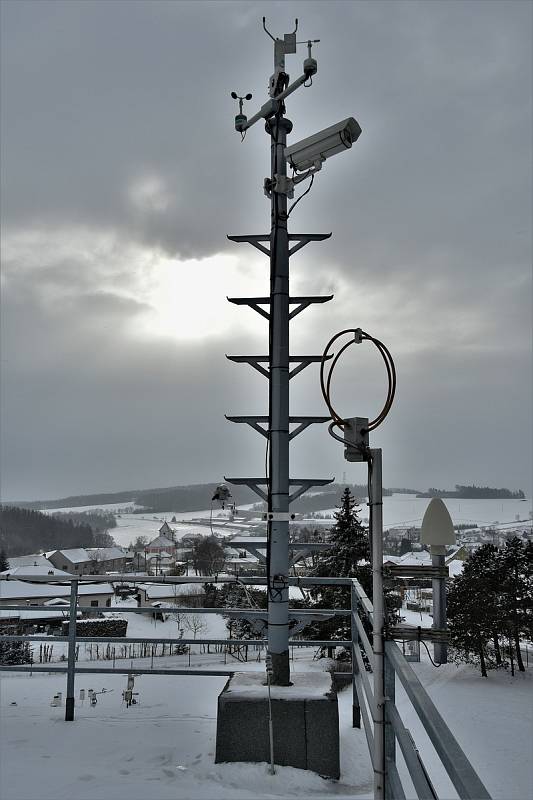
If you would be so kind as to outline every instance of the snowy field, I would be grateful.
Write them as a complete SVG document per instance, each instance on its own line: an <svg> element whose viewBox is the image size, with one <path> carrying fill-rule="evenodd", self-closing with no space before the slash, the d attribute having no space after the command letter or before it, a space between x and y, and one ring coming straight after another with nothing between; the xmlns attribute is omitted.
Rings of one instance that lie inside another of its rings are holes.
<svg viewBox="0 0 533 800"><path fill-rule="evenodd" d="M444 500L454 524L477 524L481 526L487 526L511 523L518 520L527 520L531 523L532 500L471 499L444 498ZM429 503L429 498L418 498L414 495L406 494L396 494L383 498L383 521L385 528L406 525L419 526ZM364 501L360 507L360 514L362 518L367 517L367 508ZM333 513L335 508L318 512L322 514Z"/></svg>
<svg viewBox="0 0 533 800"><path fill-rule="evenodd" d="M0 797L4 800L60 800L75 797L84 800L167 800L210 800L232 798L370 798L372 775L363 731L351 729L351 687L339 694L341 745L341 780L324 780L312 773L283 766L271 777L265 764L214 764L217 697L225 683L226 677L170 676L137 676L134 689L139 692L139 704L128 709L121 700L127 676L98 674L97 666L111 667L112 661L92 662L81 644L79 660L96 669L94 677L84 674L76 676L76 698L80 689L110 690L98 696L97 706L77 701L75 722L64 723L64 709L49 706L54 693L66 690L66 675L1 673L0 678ZM433 669L424 651L422 663L412 665L495 800L523 800L529 796L533 779L531 753L533 668L512 678L507 672L491 672L485 680L470 666L447 665ZM441 798L457 797L401 688L397 687L397 704L407 727L411 730ZM191 647L190 667L213 669L264 670L251 651L249 663L241 663L221 653L206 654L198 644ZM176 619L156 623L145 615L127 613L129 636L176 637ZM313 660L313 649L294 650L293 673L325 669L326 660ZM219 615L204 615L208 627L197 635L202 638L226 636L224 621ZM154 657L153 668L187 667L189 655ZM117 659L116 666L150 667L150 658L137 658L132 662ZM60 654L61 643L55 643L54 662Z"/></svg>
<svg viewBox="0 0 533 800"><path fill-rule="evenodd" d="M167 520L176 530L178 539L191 532L209 534L209 528L186 524L194 518L210 519L210 508L192 512L176 512L171 510L157 515L122 513L120 504L110 504L98 507L121 515L117 519L117 527L110 531L117 545L126 547L138 536L145 536L151 540L157 536L162 523ZM453 521L457 524L477 524L481 526L495 525L511 523L517 520L531 520L532 500L461 500L452 498L445 501ZM383 498L384 527L390 527L408 525L419 525L429 502L429 498L417 498L413 495L405 494L397 494ZM229 522L228 517L219 517L220 509L213 509L213 530L218 533L232 533L224 528L224 524ZM95 510L95 505L68 509L50 509L46 513L57 511L84 511ZM361 518L365 521L367 517L367 509L363 502L360 508ZM321 510L321 514L333 514L336 509ZM175 515L177 524L169 522ZM251 505L244 505L242 509L249 509Z"/></svg>
<svg viewBox="0 0 533 800"><path fill-rule="evenodd" d="M110 690L99 696L97 706L77 703L74 722L64 723L64 707L50 707L50 700L57 691L65 692L65 677L44 675L29 677L11 673L2 675L0 698L1 718L0 795L3 800L61 800L74 797L80 800L167 800L210 800L231 798L344 797L370 798L372 776L363 732L351 728L351 694L347 690L340 695L341 759L342 778L338 781L326 781L311 772L278 766L275 776L270 775L266 764L214 764L217 697L226 682L226 677L175 677L141 676L136 678L135 689L140 692L138 704L127 709L120 698L127 677L113 675L77 676L77 697L80 689ZM295 662L295 667L320 669L322 665L307 656ZM158 667L175 665L182 657L156 660ZM261 665L232 663L232 668L255 670Z"/></svg>

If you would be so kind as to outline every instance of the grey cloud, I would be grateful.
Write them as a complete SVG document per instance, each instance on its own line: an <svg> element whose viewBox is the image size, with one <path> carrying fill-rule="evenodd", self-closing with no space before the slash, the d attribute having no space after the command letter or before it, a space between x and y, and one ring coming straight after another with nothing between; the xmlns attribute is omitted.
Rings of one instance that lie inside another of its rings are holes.
<svg viewBox="0 0 533 800"><path fill-rule="evenodd" d="M235 109L229 91L254 92L250 110L262 104L272 64L271 44L259 27L264 13L274 33L284 33L297 13L303 37L322 38L315 51L320 67L312 89L299 92L288 103L296 140L353 113L364 132L352 151L328 163L290 220L292 231L334 231L332 240L308 247L293 259L293 291L337 294L332 304L304 312L293 324L293 349L320 352L329 336L344 325L360 324L387 342L397 357L400 380L398 404L380 435L388 454L387 483L408 484L481 481L527 487L531 479L530 444L531 116L531 4L507 0L501 3L334 2L270 3L210 2L2 3L2 45L3 381L3 494L20 497L214 479L225 472L256 472L265 456L253 433L223 421L223 413L266 412L265 382L223 359L224 352L258 352L266 347L265 334L251 334L236 322L227 335L190 342L135 335L135 323L148 311L137 255L143 248L181 258L200 258L224 251L246 254L244 247L227 242L225 234L268 231L270 209L260 186L269 169L269 142L260 124L250 130L243 145L231 127ZM360 353L350 355L336 389L341 407L359 414L379 403L383 381L378 360ZM294 444L293 471L343 474L342 457L321 431L308 431ZM316 372L309 369L296 381L292 395L295 413L321 413ZM300 67L301 54L286 59L293 76Z"/></svg>

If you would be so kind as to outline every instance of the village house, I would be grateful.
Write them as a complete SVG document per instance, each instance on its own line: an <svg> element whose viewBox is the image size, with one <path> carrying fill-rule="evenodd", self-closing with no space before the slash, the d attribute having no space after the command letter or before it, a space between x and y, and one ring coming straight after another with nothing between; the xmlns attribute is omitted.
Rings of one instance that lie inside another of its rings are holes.
<svg viewBox="0 0 533 800"><path fill-rule="evenodd" d="M50 569L54 569L54 565L44 554L36 553L21 556L9 556L8 561L10 569L7 571L11 572L15 569L21 567L39 567L41 571L32 573L46 575Z"/></svg>
<svg viewBox="0 0 533 800"><path fill-rule="evenodd" d="M154 584L146 583L137 585L137 600L139 606L145 606L152 605L157 607L165 604L180 605L186 607L201 607L204 601L205 593L203 584L199 583Z"/></svg>
<svg viewBox="0 0 533 800"><path fill-rule="evenodd" d="M13 605L40 606L51 600L69 599L71 586L64 584L33 583L14 579L16 580L0 581L0 606ZM78 589L78 605L97 609L110 607L114 591L111 583L101 583L97 584L79 584Z"/></svg>
<svg viewBox="0 0 533 800"><path fill-rule="evenodd" d="M108 572L127 572L131 565L133 560L133 554L118 546L109 547L89 548L86 551L90 557L94 568L90 574L104 574Z"/></svg>
<svg viewBox="0 0 533 800"><path fill-rule="evenodd" d="M74 575L84 575L91 574L91 570L93 569L91 555L83 548L70 548L72 549L56 550L47 553L48 560L57 568Z"/></svg>

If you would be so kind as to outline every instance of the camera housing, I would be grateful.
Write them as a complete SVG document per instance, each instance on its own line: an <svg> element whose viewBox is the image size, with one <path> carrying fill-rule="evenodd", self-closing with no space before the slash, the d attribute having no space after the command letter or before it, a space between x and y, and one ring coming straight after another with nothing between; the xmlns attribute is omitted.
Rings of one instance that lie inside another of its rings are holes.
<svg viewBox="0 0 533 800"><path fill-rule="evenodd" d="M289 165L298 171L304 171L316 166L335 154L351 147L358 138L362 131L360 126L354 118L350 117L294 144L284 150L284 154Z"/></svg>

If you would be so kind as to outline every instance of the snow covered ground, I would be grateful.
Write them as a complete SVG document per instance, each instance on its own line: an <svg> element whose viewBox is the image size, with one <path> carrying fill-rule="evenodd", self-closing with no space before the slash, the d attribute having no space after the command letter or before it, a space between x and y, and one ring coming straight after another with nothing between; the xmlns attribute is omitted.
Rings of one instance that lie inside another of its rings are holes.
<svg viewBox="0 0 533 800"><path fill-rule="evenodd" d="M98 696L98 705L77 702L75 722L64 723L64 707L50 707L52 696L60 690L65 698L65 675L1 673L0 680L0 796L5 800L60 800L64 798L134 800L143 798L197 800L236 798L348 797L370 798L372 775L363 731L351 729L351 688L339 693L341 744L341 780L328 782L313 773L282 767L271 777L265 764L214 764L217 697L225 683L225 677L165 676L137 676L135 687L140 693L138 705L127 709L121 700L127 677L94 673L94 677L85 674L76 676L76 697L80 688L112 690ZM486 680L471 666L450 664L434 669L424 653L422 663L412 665L495 800L523 800L530 795L532 780L531 751L533 668L512 678L507 672L491 672ZM411 730L441 798L457 797L401 688L397 686L397 703L407 728ZM175 636L175 620L155 624L142 615L131 614L128 633L132 635ZM294 650L293 672L324 669L325 661L313 661L313 650ZM202 654L197 644L191 656L191 666L223 669L224 654ZM226 633L221 616L208 615L209 628L199 636L221 636ZM154 658L154 668L185 666L188 656ZM242 664L228 657L227 667L244 671L263 669L263 665L254 661ZM134 665L148 667L151 659L136 659Z"/></svg>
<svg viewBox="0 0 533 800"><path fill-rule="evenodd" d="M210 532L210 527L196 526L187 521L194 519L210 519L210 509L201 511L161 514L156 516L147 514L123 514L117 518L117 527L109 530L117 545L126 547L139 536L146 536L150 541L158 535L159 529L166 519L176 532L176 537L179 541L184 535L192 533L200 533L207 536ZM237 533L233 530L225 530L224 523L228 523L229 517L218 517L219 510L213 513L212 524L214 533L222 533L228 535ZM175 515L176 523L170 521Z"/></svg>
<svg viewBox="0 0 533 800"><path fill-rule="evenodd" d="M363 732L351 729L351 697L349 691L341 694L340 708L342 744L340 781L325 781L314 773L280 766L274 776L269 775L266 764L214 764L217 697L226 682L224 677L175 677L141 676L136 678L135 690L140 692L138 704L127 709L120 696L127 680L123 675L77 676L77 687L112 690L98 696L98 705L76 704L76 721L64 723L64 707L50 707L50 700L57 691L65 691L65 676L24 676L10 673L2 675L0 700L2 753L0 757L0 796L5 800L59 800L75 797L81 800L136 800L155 799L212 800L220 798L354 797L369 798L372 776ZM258 664L242 664L242 670L257 669ZM164 660L169 667L173 658Z"/></svg>

